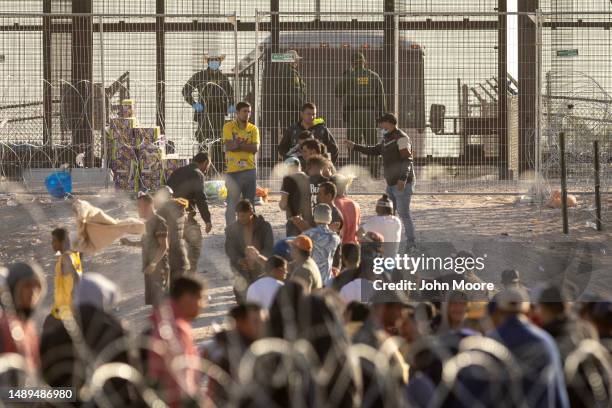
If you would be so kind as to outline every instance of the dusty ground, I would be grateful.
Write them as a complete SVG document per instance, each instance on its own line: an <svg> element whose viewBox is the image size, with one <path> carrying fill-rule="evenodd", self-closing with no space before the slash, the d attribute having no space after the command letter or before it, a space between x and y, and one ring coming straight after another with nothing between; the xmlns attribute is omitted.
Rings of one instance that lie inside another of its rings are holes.
<svg viewBox="0 0 612 408"><path fill-rule="evenodd" d="M602 293L612 300L611 224L607 220L606 231L598 232L585 224L589 219L588 203L583 203L580 209L570 210L571 235L561 235L560 211L522 204L515 204L516 196L440 196L416 195L412 207L419 242L440 243L438 247L447 248L449 252L458 249L473 249L477 255L488 253L487 267L482 276L487 281L498 283L500 270L511 266L521 271L526 281L543 280L579 280L574 283L582 289ZM0 194L0 265L33 257L44 269L48 284L51 289L54 258L50 245L50 232L54 227L62 225L70 227L74 225L68 202L41 195ZM224 253L224 207L215 204L211 208L214 226L212 233L205 236L199 267L209 284L208 305L194 324L198 340L206 339L212 334L216 325L222 323L227 309L235 302L230 285L228 263ZM143 305L143 283L140 271L140 255L137 249L113 245L101 254L84 257L85 271L104 274L118 284L123 292L118 314L135 330L142 329L151 309ZM104 193L82 197L116 217L135 216L135 207L126 193ZM272 223L276 237L284 237L284 213L278 210L278 196L271 196L267 204L256 208ZM376 196L353 196L360 204L364 218L373 214ZM608 215L612 202L608 195L603 205ZM49 292L44 300L47 311L51 297ZM38 318L42 322L43 314L39 312Z"/></svg>

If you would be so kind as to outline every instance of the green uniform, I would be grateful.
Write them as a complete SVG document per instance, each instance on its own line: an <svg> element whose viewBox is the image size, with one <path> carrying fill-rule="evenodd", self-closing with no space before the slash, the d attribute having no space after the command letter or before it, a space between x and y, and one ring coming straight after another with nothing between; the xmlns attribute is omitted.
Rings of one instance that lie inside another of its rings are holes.
<svg viewBox="0 0 612 408"><path fill-rule="evenodd" d="M273 161L277 158L277 149L279 142L279 133L278 128L282 131L292 125L299 120L299 113L303 104L306 102L306 85L298 70L292 64L286 63L275 63L271 65L274 67L267 76L264 85L264 94L263 107L265 114L265 127L269 129L270 133L266 136L269 141L270 156Z"/></svg>
<svg viewBox="0 0 612 408"><path fill-rule="evenodd" d="M207 140L211 143L210 150L212 164L218 172L222 172L224 167L224 155L221 141L220 141L222 129L225 122L225 116L230 105L234 105L234 91L227 76L219 70L204 69L198 72L193 75L184 86L182 90L182 95L184 99L190 106L197 102L205 104L205 108L203 112L194 112L193 120L197 123L197 127L195 137L200 144ZM194 100L194 92L198 96ZM200 151L204 146L200 145Z"/></svg>
<svg viewBox="0 0 612 408"><path fill-rule="evenodd" d="M279 71L278 86L279 84L278 105L283 111L291 112L292 116L296 118L285 125L290 126L295 121L302 106L306 101L306 85L297 69L292 65L284 62L280 67Z"/></svg>
<svg viewBox="0 0 612 408"><path fill-rule="evenodd" d="M379 75L373 71L365 68L356 68L345 72L342 79L337 85L335 91L336 97L343 99L343 117L347 131L347 139L359 144L377 145L376 118L386 112L386 104L384 88ZM378 172L378 158L372 157L366 159L370 166L370 171L376 176ZM350 163L364 165L366 160L361 160L359 154L354 151L350 153Z"/></svg>

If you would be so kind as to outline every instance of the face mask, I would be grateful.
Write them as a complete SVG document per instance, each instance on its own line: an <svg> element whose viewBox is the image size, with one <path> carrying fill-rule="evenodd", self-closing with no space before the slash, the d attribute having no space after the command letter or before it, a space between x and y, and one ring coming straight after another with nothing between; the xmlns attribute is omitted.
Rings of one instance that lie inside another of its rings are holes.
<svg viewBox="0 0 612 408"><path fill-rule="evenodd" d="M377 130L377 135L379 140L385 139L384 138L387 132L385 129L379 128Z"/></svg>
<svg viewBox="0 0 612 408"><path fill-rule="evenodd" d="M220 61L217 61L213 60L208 62L208 68L210 68L212 70L218 70L220 67Z"/></svg>

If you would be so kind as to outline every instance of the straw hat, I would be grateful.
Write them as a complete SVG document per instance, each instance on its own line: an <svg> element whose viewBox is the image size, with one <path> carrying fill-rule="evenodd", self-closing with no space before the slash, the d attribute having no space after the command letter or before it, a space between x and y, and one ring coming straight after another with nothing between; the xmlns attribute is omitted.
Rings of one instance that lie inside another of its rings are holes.
<svg viewBox="0 0 612 408"><path fill-rule="evenodd" d="M223 54L217 50L212 50L207 53L205 53L204 58L206 60L212 59L216 59L222 61L225 59L225 54Z"/></svg>

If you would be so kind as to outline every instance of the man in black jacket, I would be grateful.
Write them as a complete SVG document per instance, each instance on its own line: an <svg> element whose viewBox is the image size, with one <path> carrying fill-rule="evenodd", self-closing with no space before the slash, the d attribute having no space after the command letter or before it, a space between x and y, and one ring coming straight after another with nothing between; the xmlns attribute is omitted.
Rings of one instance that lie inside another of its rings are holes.
<svg viewBox="0 0 612 408"><path fill-rule="evenodd" d="M261 272L260 268L255 264L248 261L245 254L245 249L250 246L254 247L262 254L267 257L271 256L273 248L274 242L273 234L271 225L260 215L255 215L253 207L250 201L246 200L240 200L236 206L237 220L226 228L225 252L230 260L231 269L235 273L234 288L236 299L239 303L246 299L246 293L248 286L258 278Z"/></svg>
<svg viewBox="0 0 612 408"><path fill-rule="evenodd" d="M208 169L210 165L208 154L204 152L200 152L194 156L191 164L182 167L174 171L168 179L166 184L172 189L175 198L183 198L189 201L188 214L184 229L184 238L187 245L187 249L190 266L189 273L193 274L197 269L197 265L201 250L202 240L202 236L199 223L195 220L196 212L196 206L205 224L205 230L207 234L212 230L211 216L208 208L206 195L204 189L204 174Z"/></svg>
<svg viewBox="0 0 612 408"><path fill-rule="evenodd" d="M414 228L410 213L410 205L413 189L414 173L410 139L406 133L397 128L397 119L392 113L386 113L377 119L378 126L386 132L382 142L373 146L359 145L347 139L347 145L350 150L373 156L382 156L385 180L387 184L386 192L392 200L397 213L403 224L407 251L415 246L415 235Z"/></svg>
<svg viewBox="0 0 612 408"><path fill-rule="evenodd" d="M278 151L283 159L287 159L287 154L294 146L298 144L298 136L305 130L310 131L315 139L319 141L325 145L333 163L336 163L338 156L338 148L335 140L322 118L316 118L317 111L314 103L308 102L303 105L301 109L301 117L300 121L295 123L287 128L284 132L282 139L278 147Z"/></svg>

